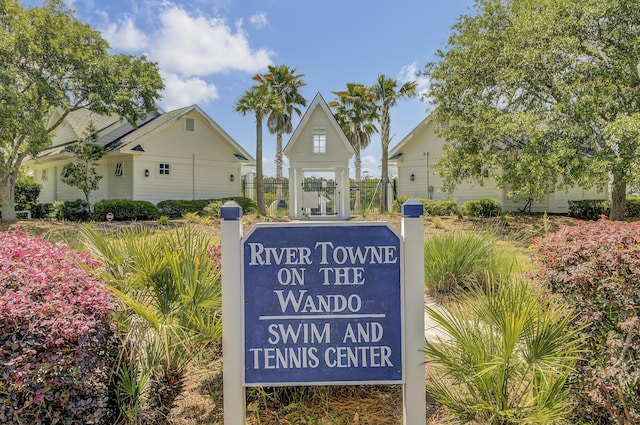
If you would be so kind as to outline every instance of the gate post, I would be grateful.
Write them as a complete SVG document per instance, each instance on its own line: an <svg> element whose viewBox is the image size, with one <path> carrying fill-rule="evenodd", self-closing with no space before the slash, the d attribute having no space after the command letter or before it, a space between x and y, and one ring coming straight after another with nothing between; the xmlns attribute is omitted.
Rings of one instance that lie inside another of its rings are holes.
<svg viewBox="0 0 640 425"><path fill-rule="evenodd" d="M245 390L243 384L243 362L242 331L241 252L241 239L243 235L242 223L240 219L242 215L242 208L234 201L228 201L221 208L220 214L222 219L221 228L221 262L222 278L223 368L224 420L225 425L245 425Z"/></svg>
<svg viewBox="0 0 640 425"><path fill-rule="evenodd" d="M402 206L402 228L401 232L404 239L404 254L405 316L405 384L403 388L403 405L404 409L403 420L403 425L426 425L425 361L424 354L425 325L424 312L424 225L422 217L424 210L423 203L413 198L406 201Z"/></svg>

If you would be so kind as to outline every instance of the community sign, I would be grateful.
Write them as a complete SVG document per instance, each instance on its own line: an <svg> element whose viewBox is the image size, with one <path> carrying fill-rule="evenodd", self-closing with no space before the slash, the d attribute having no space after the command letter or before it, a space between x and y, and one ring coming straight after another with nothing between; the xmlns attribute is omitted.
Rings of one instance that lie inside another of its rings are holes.
<svg viewBox="0 0 640 425"><path fill-rule="evenodd" d="M257 224L242 241L242 273L244 353L244 385L249 386L294 385L347 385L403 382L403 327L402 250L401 237L386 223L296 223L281 224Z"/></svg>

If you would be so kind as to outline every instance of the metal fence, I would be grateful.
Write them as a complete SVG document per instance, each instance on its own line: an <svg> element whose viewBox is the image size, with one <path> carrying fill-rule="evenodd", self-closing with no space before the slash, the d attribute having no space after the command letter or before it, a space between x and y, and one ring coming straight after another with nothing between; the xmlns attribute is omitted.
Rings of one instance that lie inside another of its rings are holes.
<svg viewBox="0 0 640 425"><path fill-rule="evenodd" d="M378 210L381 202L381 184L380 179L367 178L363 180L357 185L354 180L350 180L350 208L352 213L360 213ZM264 192L265 206L267 210L277 208L286 208L289 201L289 181L286 179L279 183L274 179L265 179L264 183ZM255 181L249 181L245 179L242 185L242 195L252 199L257 199L257 186ZM305 186L310 187L317 185L320 187L333 187L332 181L327 181L328 184L323 185L321 180L316 180L305 182ZM395 194L396 180L392 181L392 189L388 195L390 198L395 199Z"/></svg>

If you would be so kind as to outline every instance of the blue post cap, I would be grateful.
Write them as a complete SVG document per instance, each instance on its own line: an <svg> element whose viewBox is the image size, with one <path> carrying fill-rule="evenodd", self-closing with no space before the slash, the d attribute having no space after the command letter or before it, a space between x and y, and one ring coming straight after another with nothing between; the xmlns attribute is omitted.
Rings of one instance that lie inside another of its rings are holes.
<svg viewBox="0 0 640 425"><path fill-rule="evenodd" d="M231 200L226 202L220 209L220 217L225 220L237 220L241 217L243 213L242 208L237 202Z"/></svg>
<svg viewBox="0 0 640 425"><path fill-rule="evenodd" d="M415 198L410 198L404 203L402 205L401 209L403 217L410 218L416 218L422 216L424 213L424 205L419 201Z"/></svg>

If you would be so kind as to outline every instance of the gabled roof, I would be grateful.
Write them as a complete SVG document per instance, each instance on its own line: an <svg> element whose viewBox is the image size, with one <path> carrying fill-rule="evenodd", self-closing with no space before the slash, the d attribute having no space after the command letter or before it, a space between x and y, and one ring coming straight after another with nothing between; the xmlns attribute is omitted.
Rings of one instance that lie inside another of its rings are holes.
<svg viewBox="0 0 640 425"><path fill-rule="evenodd" d="M185 115L194 111L202 116L223 138L228 143L237 151L234 155L235 158L244 163L251 163L255 162L252 156L243 148L223 129L197 105L190 106L157 115L149 115L146 119L138 123L138 128L133 128L116 138L99 138L97 143L103 145L106 152L119 150L120 152L139 153L145 152L143 148L140 144L143 139L157 133L172 124ZM63 153L66 146L77 141L57 145L42 151L36 158L41 158L47 156L51 156ZM78 115L75 119L77 126L83 117L94 123L97 126L93 120L93 115L101 116L88 112L83 115ZM88 121L84 121L84 129L88 125ZM120 119L109 124L112 125ZM124 121L122 125L128 125ZM104 122L110 121L105 119Z"/></svg>
<svg viewBox="0 0 640 425"><path fill-rule="evenodd" d="M88 123L93 123L98 132L100 132L117 123L122 119L116 114L104 115L98 114L87 109L83 108L70 112L65 119L65 120L72 128L75 134L80 138L85 136L85 132L88 126Z"/></svg>
<svg viewBox="0 0 640 425"><path fill-rule="evenodd" d="M292 148L299 139L301 133L308 122L314 110L318 107L320 107L328 119L329 123L334 129L339 136L340 140L351 155L355 154L355 151L341 128L337 122L327 103L319 92L318 92L309 106L295 130L283 150L284 154L288 155Z"/></svg>
<svg viewBox="0 0 640 425"><path fill-rule="evenodd" d="M390 150L389 155L389 160L394 161L398 160L403 154L402 150L407 143L411 141L420 128L427 126L433 119L433 116L430 114L425 118L412 130L395 146Z"/></svg>

